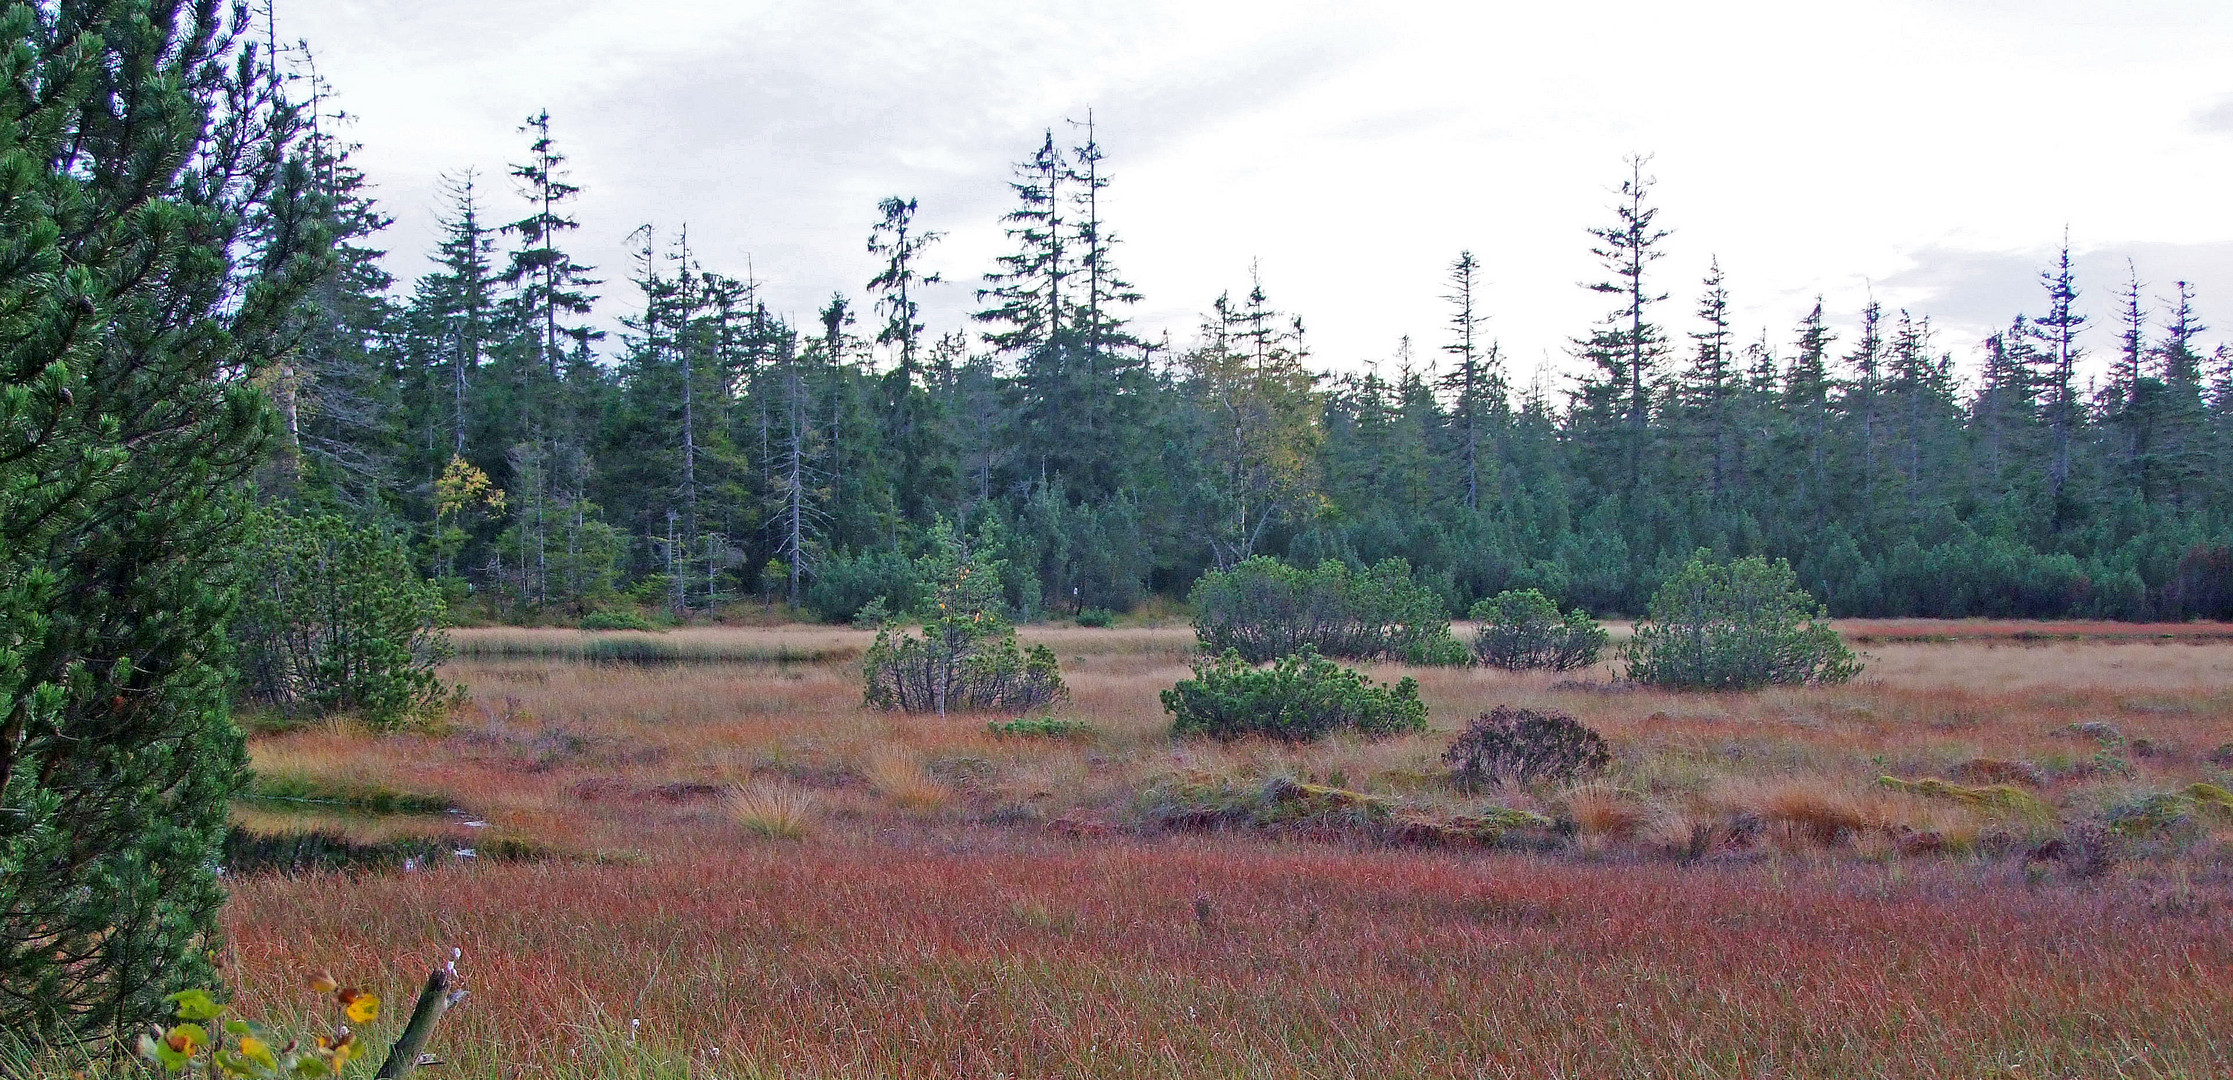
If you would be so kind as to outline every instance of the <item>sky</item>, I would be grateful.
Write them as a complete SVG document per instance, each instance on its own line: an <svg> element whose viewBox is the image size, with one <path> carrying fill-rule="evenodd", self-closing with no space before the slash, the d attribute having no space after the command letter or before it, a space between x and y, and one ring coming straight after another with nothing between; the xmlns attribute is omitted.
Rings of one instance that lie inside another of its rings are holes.
<svg viewBox="0 0 2233 1080"><path fill-rule="evenodd" d="M279 0L280 36L310 43L386 211L391 270L406 279L423 272L444 209L440 178L474 168L497 219L517 209L506 164L525 159L524 118L546 108L581 193L575 250L609 279L598 317L609 322L630 306L627 235L641 225L682 230L708 269L756 277L771 307L806 323L834 289L858 298L879 267L864 245L880 197L918 198L921 226L946 233L924 261L948 280L923 297L933 333L964 327L979 277L1003 250L1010 170L1051 130L1067 144L1090 111L1114 181L1106 200L1120 267L1143 293L1135 327L1183 346L1215 297L1248 290L1253 267L1274 304L1303 318L1316 364L1337 371L1391 363L1405 334L1423 364L1446 339L1445 274L1461 249L1481 261L1482 304L1515 383L1561 392L1579 368L1571 343L1607 311L1586 228L1606 223L1629 155L1647 155L1668 256L1654 266L1658 318L1683 341L1709 259L1725 271L1741 336L1784 344L1817 296L1845 336L1868 300L1933 318L1939 345L1968 367L1987 332L2045 304L2039 278L2068 230L2097 368L2116 341L2117 293L2131 270L2152 302L2190 280L2205 322L2233 334L2233 4L2215 0L1883 0L1879 2L1360 3L1043 0L1039 3L686 0Z"/></svg>

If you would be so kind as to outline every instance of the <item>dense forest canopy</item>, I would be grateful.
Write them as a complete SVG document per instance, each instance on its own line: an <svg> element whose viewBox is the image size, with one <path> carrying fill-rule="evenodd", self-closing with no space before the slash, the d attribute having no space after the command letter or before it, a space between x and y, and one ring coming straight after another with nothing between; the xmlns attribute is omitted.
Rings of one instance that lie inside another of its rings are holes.
<svg viewBox="0 0 2233 1080"><path fill-rule="evenodd" d="M1789 558L1805 583L1839 615L2190 617L2232 615L2233 355L2205 343L2186 282L2077 281L2068 252L2042 270L2036 304L1981 344L1969 379L1923 313L1867 306L1844 335L1819 304L1796 327L1737 327L1719 263L1701 282L1665 281L1654 269L1671 239L1645 159L1631 160L1604 221L1587 230L1604 317L1573 332L1571 385L1517 387L1504 364L1474 256L1456 251L1447 271L1447 322L1382 365L1339 374L1315 368L1303 324L1252 278L1210 301L1190 338L1139 333L1105 196L1114 174L1089 124L1067 145L1051 131L1013 169L1007 253L974 272L944 264L912 198L862 208L866 246L882 270L802 323L769 311L751 274L705 265L684 230L638 229L628 266L589 268L568 254L574 196L558 126L544 113L527 119L507 177L453 176L431 272L405 286L381 271L383 215L329 123L312 138L344 265L302 312L305 347L269 381L286 433L260 481L267 498L342 510L416 538L427 570L488 618L563 621L628 601L687 617L743 600L791 603L820 618L848 619L877 597L902 610L918 589L909 567L940 520L1007 560L1010 607L1025 616L1126 609L1255 554L1367 564L1398 555L1456 611L1499 590L1528 586L1602 614L1632 613L1698 549ZM976 283L972 325L926 326L920 290L943 280ZM2080 289L2115 294L2121 317L2098 327L2078 312ZM619 293L629 313L609 336L588 315L602 292Z"/></svg>

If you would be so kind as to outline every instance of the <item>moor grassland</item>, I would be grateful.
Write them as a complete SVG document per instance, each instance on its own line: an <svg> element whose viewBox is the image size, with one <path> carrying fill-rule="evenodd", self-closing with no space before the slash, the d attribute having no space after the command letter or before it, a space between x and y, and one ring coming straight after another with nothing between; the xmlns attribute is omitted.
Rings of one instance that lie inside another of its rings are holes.
<svg viewBox="0 0 2233 1080"><path fill-rule="evenodd" d="M451 861L411 871L236 872L228 912L227 973L250 1009L284 1016L303 1002L302 976L329 967L399 997L455 947L474 993L437 1037L447 1076L964 1077L2222 1077L2233 1060L2233 817L2212 800L2233 760L2233 642L2218 625L1841 623L1870 665L1852 685L1734 695L1662 694L1613 681L1613 666L1556 677L1478 669L1374 669L1419 678L1435 730L1424 737L1303 744L1172 742L1156 694L1185 675L1193 638L1184 628L1026 629L1058 650L1073 697L1051 714L1091 725L1073 738L996 737L981 716L908 716L863 710L856 658L868 635L834 628L695 629L654 636L465 630L450 675L473 692L445 731L375 737L338 724L257 735L258 788L325 802L244 801L242 823L263 832L315 826L371 843L409 834L528 858ZM1610 774L1579 786L1459 792L1438 760L1454 731L1499 703L1565 710L1603 733L1615 753ZM345 805L454 806L461 814L373 813ZM1521 822L1499 833L1454 827L1490 819ZM1283 777L1296 802L1261 804Z"/></svg>

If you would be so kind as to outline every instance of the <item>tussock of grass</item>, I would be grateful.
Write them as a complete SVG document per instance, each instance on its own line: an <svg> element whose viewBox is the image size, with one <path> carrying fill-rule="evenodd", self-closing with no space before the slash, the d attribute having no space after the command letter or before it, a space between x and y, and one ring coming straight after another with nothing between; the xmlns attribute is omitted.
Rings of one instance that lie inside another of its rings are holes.
<svg viewBox="0 0 2233 1080"><path fill-rule="evenodd" d="M934 776L919 755L901 748L880 746L871 753L863 771L871 789L898 807L918 811L934 811L944 808L953 798L952 789Z"/></svg>
<svg viewBox="0 0 2233 1080"><path fill-rule="evenodd" d="M777 839L799 839L809 835L820 813L820 804L813 792L793 785L767 780L756 780L730 793L725 803L731 818L755 835Z"/></svg>

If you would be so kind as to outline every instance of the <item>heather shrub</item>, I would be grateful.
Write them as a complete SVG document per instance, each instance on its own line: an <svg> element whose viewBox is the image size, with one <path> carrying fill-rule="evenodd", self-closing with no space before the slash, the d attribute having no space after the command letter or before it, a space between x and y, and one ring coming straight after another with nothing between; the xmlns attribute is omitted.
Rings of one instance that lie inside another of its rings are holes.
<svg viewBox="0 0 2233 1080"><path fill-rule="evenodd" d="M1161 693L1162 706L1174 716L1173 735L1204 734L1224 738L1258 735L1303 742L1344 728L1370 737L1416 732L1426 729L1426 708L1419 699L1417 681L1407 677L1391 687L1374 685L1368 677L1330 662L1306 644L1300 652L1282 658L1268 668L1252 665L1235 650L1195 663L1194 676Z"/></svg>
<svg viewBox="0 0 2233 1080"><path fill-rule="evenodd" d="M1250 663L1264 663L1311 648L1320 656L1348 659L1383 659L1425 664L1459 664L1467 661L1467 650L1451 636L1440 597L1412 580L1409 565L1402 559L1386 559L1359 573L1329 559L1314 569L1295 568L1271 557L1257 556L1226 570L1205 574L1189 596L1196 613L1194 627L1205 652L1216 654L1231 650Z"/></svg>
<svg viewBox="0 0 2233 1080"><path fill-rule="evenodd" d="M919 636L891 623L884 625L863 660L865 703L873 707L911 712L1020 711L1048 704L1066 695L1053 651L1044 645L1021 649L1012 625L1000 613L1003 591L999 565L965 553L951 529L941 524L933 533L934 550L918 562L918 573L933 586L923 613L925 621Z"/></svg>
<svg viewBox="0 0 2233 1080"><path fill-rule="evenodd" d="M1482 664L1509 669L1544 669L1562 671L1592 666L1608 639L1607 632L1580 608L1562 615L1554 602L1536 589L1509 590L1475 603L1468 616L1481 624L1472 645L1473 656Z"/></svg>
<svg viewBox="0 0 2233 1080"><path fill-rule="evenodd" d="M1861 664L1829 624L1821 606L1799 586L1789 563L1748 556L1728 563L1709 562L1702 552L1661 588L1650 603L1648 620L1638 625L1633 639L1623 648L1630 678L1646 684L1683 689L1744 690L1774 684L1826 684L1847 681L1861 670Z"/></svg>
<svg viewBox="0 0 2233 1080"><path fill-rule="evenodd" d="M1563 712L1502 706L1477 718L1454 740L1442 758L1452 771L1452 778L1460 787L1471 791L1489 783L1563 782L1601 773L1610 763L1610 753L1602 736Z"/></svg>

